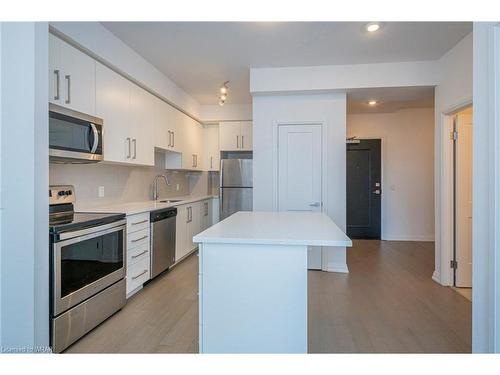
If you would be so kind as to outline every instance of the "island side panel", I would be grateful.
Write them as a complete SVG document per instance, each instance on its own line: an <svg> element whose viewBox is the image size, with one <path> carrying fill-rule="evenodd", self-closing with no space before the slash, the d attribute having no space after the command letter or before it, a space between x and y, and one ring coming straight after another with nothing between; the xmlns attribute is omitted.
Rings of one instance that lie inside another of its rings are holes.
<svg viewBox="0 0 500 375"><path fill-rule="evenodd" d="M220 244L204 243L200 248L200 352L205 353L307 353L307 246L235 244Z"/></svg>

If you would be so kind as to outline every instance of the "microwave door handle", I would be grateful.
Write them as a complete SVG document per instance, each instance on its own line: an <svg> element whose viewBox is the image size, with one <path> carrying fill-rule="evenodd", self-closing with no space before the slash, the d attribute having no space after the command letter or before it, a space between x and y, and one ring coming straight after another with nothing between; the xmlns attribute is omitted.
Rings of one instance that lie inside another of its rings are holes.
<svg viewBox="0 0 500 375"><path fill-rule="evenodd" d="M90 123L91 128L93 135L93 144L91 149L90 151L93 155L96 151L99 143L99 134L96 126L94 123Z"/></svg>

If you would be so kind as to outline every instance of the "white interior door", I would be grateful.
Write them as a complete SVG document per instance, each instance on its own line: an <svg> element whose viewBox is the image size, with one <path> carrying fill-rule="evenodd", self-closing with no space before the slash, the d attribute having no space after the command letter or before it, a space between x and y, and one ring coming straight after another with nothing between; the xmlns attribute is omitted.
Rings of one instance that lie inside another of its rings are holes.
<svg viewBox="0 0 500 375"><path fill-rule="evenodd" d="M278 211L322 211L322 130L321 125L284 125L279 127L278 136ZM321 247L311 247L308 254L308 269L321 269Z"/></svg>
<svg viewBox="0 0 500 375"><path fill-rule="evenodd" d="M472 182L472 114L468 112L466 113L459 113L457 116L456 129L458 133L456 144L456 249L456 255L457 267L455 275L455 282L457 287L472 287Z"/></svg>

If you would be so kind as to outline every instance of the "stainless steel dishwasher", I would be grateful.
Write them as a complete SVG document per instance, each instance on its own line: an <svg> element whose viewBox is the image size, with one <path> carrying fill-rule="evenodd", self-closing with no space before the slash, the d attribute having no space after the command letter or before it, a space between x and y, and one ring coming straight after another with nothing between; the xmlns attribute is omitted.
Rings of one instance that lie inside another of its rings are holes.
<svg viewBox="0 0 500 375"><path fill-rule="evenodd" d="M151 279L157 276L162 272L169 268L175 261L176 223L177 209L172 207L153 211L150 214L151 230Z"/></svg>

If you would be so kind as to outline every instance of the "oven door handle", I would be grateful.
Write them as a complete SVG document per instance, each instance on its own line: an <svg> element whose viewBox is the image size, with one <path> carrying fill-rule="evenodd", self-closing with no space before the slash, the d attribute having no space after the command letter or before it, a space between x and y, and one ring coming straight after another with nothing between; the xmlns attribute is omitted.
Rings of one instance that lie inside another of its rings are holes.
<svg viewBox="0 0 500 375"><path fill-rule="evenodd" d="M96 152L99 142L99 133L95 124L94 123L90 123L91 128L93 136L93 144L91 147L90 153L94 154Z"/></svg>

